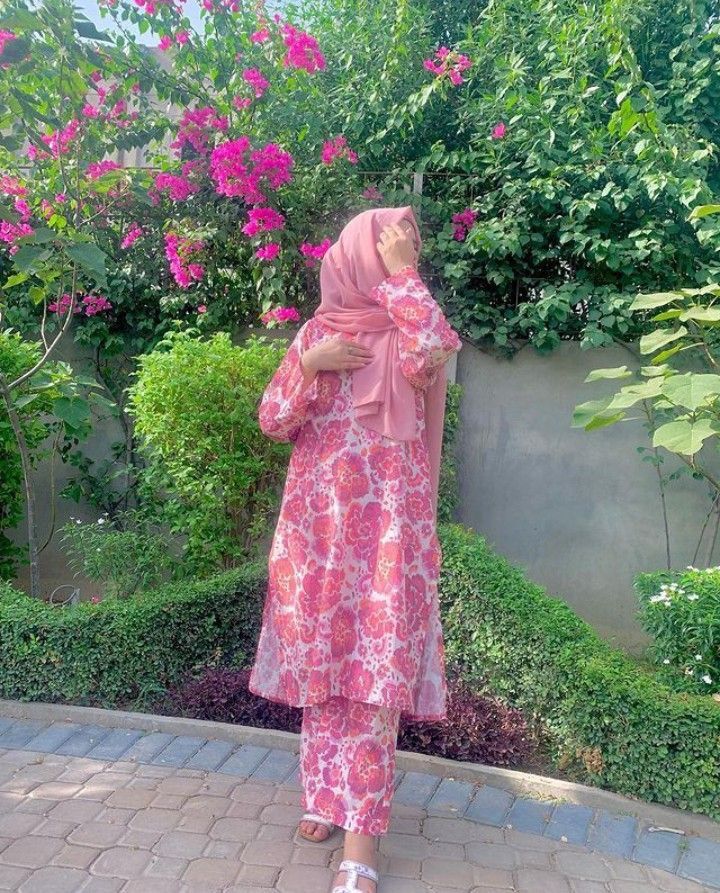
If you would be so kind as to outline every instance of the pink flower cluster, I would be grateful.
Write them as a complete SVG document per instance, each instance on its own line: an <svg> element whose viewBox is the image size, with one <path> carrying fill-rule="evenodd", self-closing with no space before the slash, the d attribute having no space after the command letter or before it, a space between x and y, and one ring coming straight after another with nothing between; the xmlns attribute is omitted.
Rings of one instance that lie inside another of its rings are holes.
<svg viewBox="0 0 720 893"><path fill-rule="evenodd" d="M17 39L17 35L11 31L3 29L0 29L0 55L3 55L6 45L11 41Z"/></svg>
<svg viewBox="0 0 720 893"><path fill-rule="evenodd" d="M309 34L296 28L288 23L284 23L281 28L284 43L287 48L287 52L283 60L284 67L290 66L306 70L309 74L325 68L326 64L325 58L320 50L317 40Z"/></svg>
<svg viewBox="0 0 720 893"><path fill-rule="evenodd" d="M252 237L262 232L267 232L278 229L282 229L285 224L285 219L282 214L270 207L251 208L248 213L248 222L243 226L242 231L247 236Z"/></svg>
<svg viewBox="0 0 720 893"><path fill-rule="evenodd" d="M470 59L466 56L441 45L438 49L432 59L425 59L423 63L425 68L435 74L438 78L447 77L453 85L458 86L463 83L462 72L471 67L472 63Z"/></svg>
<svg viewBox="0 0 720 893"><path fill-rule="evenodd" d="M133 0L138 7L143 8L147 15L155 15L158 6L168 6L172 10L178 14L182 14L182 7L179 3L176 7L172 0Z"/></svg>
<svg viewBox="0 0 720 893"><path fill-rule="evenodd" d="M27 190L14 178L7 176L3 176L0 190L15 197L14 207L20 216L20 220L17 224L6 220L0 220L0 242L4 242L10 246L8 250L11 255L16 254L20 247L14 243L23 236L32 235L35 229L27 222L31 216L31 209L27 202L20 196L27 194Z"/></svg>
<svg viewBox="0 0 720 893"><path fill-rule="evenodd" d="M504 138L506 134L506 125L502 122L497 123L491 133L491 138L495 140Z"/></svg>
<svg viewBox="0 0 720 893"><path fill-rule="evenodd" d="M133 223L127 231L120 245L121 249L126 249L132 246L136 240L144 234L143 228L138 223Z"/></svg>
<svg viewBox="0 0 720 893"><path fill-rule="evenodd" d="M346 158L350 164L355 164L358 160L358 155L348 146L346 138L342 135L338 135L332 139L324 142L321 155L322 164L329 165L337 158Z"/></svg>
<svg viewBox="0 0 720 893"><path fill-rule="evenodd" d="M271 261L276 259L280 253L281 247L279 243L271 242L264 246L262 246L255 251L255 257L261 260Z"/></svg>
<svg viewBox="0 0 720 893"><path fill-rule="evenodd" d="M293 164L292 156L273 143L252 151L250 140L246 135L234 140L227 141L217 146L212 152L210 158L210 173L216 184L216 193L230 197L241 196L247 204L261 204L267 200L264 190L268 187L277 190L292 179L291 171ZM252 166L248 165L248 154Z"/></svg>
<svg viewBox="0 0 720 893"><path fill-rule="evenodd" d="M262 314L260 318L264 325L268 326L272 324L281 324L289 321L300 322L300 315L297 309L293 307L284 307L280 306Z"/></svg>
<svg viewBox="0 0 720 893"><path fill-rule="evenodd" d="M52 157L57 158L62 154L68 154L72 142L77 136L80 126L80 121L74 118L63 128L50 133L41 135L41 139L49 147ZM30 148L35 150L35 147Z"/></svg>
<svg viewBox="0 0 720 893"><path fill-rule="evenodd" d="M116 98L121 87L118 83L111 84L106 87L101 84L102 78L102 71L96 70L90 74L90 80L94 83L99 105L95 106L86 101L82 109L82 116L88 119L100 119L122 128L128 128L138 117L140 112L134 111L128 114L128 108L126 100L122 98ZM137 83L130 87L136 94L140 88Z"/></svg>
<svg viewBox="0 0 720 893"><path fill-rule="evenodd" d="M189 256L204 247L204 241L194 241L179 236L175 233L169 232L165 234L165 252L170 265L171 272L177 284L182 288L187 288L191 285L193 280L200 280L204 274L204 267L200 264L189 261Z"/></svg>
<svg viewBox="0 0 720 893"><path fill-rule="evenodd" d="M270 39L270 32L268 28L261 28L250 35L250 41L254 43L264 43Z"/></svg>
<svg viewBox="0 0 720 893"><path fill-rule="evenodd" d="M199 191L199 186L192 182L186 177L166 172L156 175L154 182L155 189L159 192L166 191L172 201L185 201L192 195Z"/></svg>
<svg viewBox="0 0 720 893"><path fill-rule="evenodd" d="M473 226L477 218L477 213L470 208L466 208L464 211L457 213L452 216L453 230L453 239L460 241L464 241L470 228Z"/></svg>
<svg viewBox="0 0 720 893"><path fill-rule="evenodd" d="M164 52L170 49L174 43L181 47L189 42L189 32L182 30L175 33L174 37L169 35L163 35L158 44L159 49Z"/></svg>
<svg viewBox="0 0 720 893"><path fill-rule="evenodd" d="M243 71L243 78L250 86L254 92L255 98L260 98L269 86L269 81L264 77L259 69L255 68L248 68Z"/></svg>
<svg viewBox="0 0 720 893"><path fill-rule="evenodd" d="M92 316L112 308L112 304L102 295L86 295L80 301L75 303L73 311L75 314L84 312L86 316ZM62 296L59 302L53 302L48 305L48 309L52 312L63 313L69 309L71 300L71 296L65 292Z"/></svg>
<svg viewBox="0 0 720 893"><path fill-rule="evenodd" d="M370 185L364 189L362 193L362 197L370 201L381 201L383 197L380 191L374 185Z"/></svg>
<svg viewBox="0 0 720 893"><path fill-rule="evenodd" d="M300 252L306 257L305 265L311 267L315 266L315 262L321 260L332 245L331 239L327 238L318 244L303 242L300 246Z"/></svg>
<svg viewBox="0 0 720 893"><path fill-rule="evenodd" d="M85 174L89 180L97 180L109 171L122 169L120 164L110 160L100 161L88 164L85 170Z"/></svg>
<svg viewBox="0 0 720 893"><path fill-rule="evenodd" d="M208 150L208 139L210 135L217 131L223 132L227 131L229 124L227 116L219 116L213 107L207 106L195 109L186 109L180 121L176 138L170 145L180 155L183 147L187 144L191 145L199 154L206 154Z"/></svg>

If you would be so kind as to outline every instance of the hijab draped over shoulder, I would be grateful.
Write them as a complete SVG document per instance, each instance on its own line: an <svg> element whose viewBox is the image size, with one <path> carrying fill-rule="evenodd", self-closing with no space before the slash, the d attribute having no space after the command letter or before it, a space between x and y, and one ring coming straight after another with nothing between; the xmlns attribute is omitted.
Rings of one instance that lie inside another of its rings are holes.
<svg viewBox="0 0 720 893"><path fill-rule="evenodd" d="M371 293L388 275L376 247L385 226L407 220L413 226L418 247L422 241L411 206L397 208L376 208L359 213L347 224L323 258L320 274L321 302L314 315L331 329L356 335L356 340L373 350L374 358L368 365L352 371L353 404L358 422L398 442L417 438L415 390L400 369L399 329L383 306L371 297ZM425 425L424 437L429 457L432 491L435 508L437 501L447 378L443 364L432 384L423 390Z"/></svg>

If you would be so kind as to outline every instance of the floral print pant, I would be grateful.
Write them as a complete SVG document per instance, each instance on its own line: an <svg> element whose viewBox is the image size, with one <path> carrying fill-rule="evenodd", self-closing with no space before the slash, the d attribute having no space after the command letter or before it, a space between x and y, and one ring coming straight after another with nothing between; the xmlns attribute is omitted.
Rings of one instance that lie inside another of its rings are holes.
<svg viewBox="0 0 720 893"><path fill-rule="evenodd" d="M351 700L343 696L333 696L322 703L304 707L301 734L300 772L303 791L301 803L303 810L321 816L351 832L375 836L387 833L394 790L396 748L400 710L379 705Z"/></svg>

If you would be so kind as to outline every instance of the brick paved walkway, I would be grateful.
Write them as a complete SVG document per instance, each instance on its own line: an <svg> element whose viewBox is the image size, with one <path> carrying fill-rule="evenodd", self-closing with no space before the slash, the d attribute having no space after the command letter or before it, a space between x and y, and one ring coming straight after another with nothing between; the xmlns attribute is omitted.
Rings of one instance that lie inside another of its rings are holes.
<svg viewBox="0 0 720 893"><path fill-rule="evenodd" d="M0 718L0 890L18 890L22 893L211 893L216 890L237 893L327 893L341 855L341 833L324 843L305 842L294 834L301 814L296 753L197 737L62 723L46 724ZM440 893L512 891L523 893L704 893L720 888L720 843L640 827L636 819L575 805L516 798L502 790L419 773L398 771L391 832L381 839L381 893Z"/></svg>

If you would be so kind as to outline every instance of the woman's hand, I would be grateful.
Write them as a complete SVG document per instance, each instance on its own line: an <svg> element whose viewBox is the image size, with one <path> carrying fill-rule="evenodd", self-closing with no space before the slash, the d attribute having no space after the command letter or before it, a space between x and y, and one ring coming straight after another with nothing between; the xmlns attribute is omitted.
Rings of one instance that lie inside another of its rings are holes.
<svg viewBox="0 0 720 893"><path fill-rule="evenodd" d="M418 248L413 239L413 231L411 226L408 222L407 228L396 224L391 224L383 228L377 247L378 252L389 274L394 275L409 266L415 269L418 258Z"/></svg>
<svg viewBox="0 0 720 893"><path fill-rule="evenodd" d="M370 349L353 340L349 340L341 335L337 335L323 341L304 351L301 357L301 365L306 378L311 380L317 372L327 370L336 371L357 369L365 366L373 359L374 355Z"/></svg>

